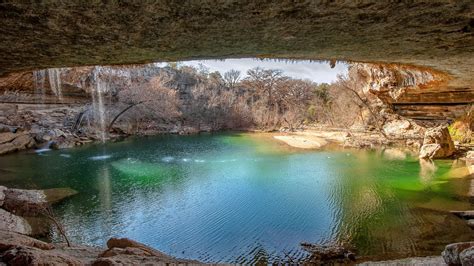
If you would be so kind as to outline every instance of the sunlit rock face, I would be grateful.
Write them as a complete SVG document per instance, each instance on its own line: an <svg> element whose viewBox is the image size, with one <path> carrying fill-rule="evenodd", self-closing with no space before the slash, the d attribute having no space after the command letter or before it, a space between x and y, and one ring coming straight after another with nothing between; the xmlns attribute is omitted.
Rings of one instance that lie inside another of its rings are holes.
<svg viewBox="0 0 474 266"><path fill-rule="evenodd" d="M467 112L474 100L474 91L470 88L462 88L454 87L449 85L450 76L444 73L432 69L405 65L387 64L356 63L351 65L350 74L359 76L365 82L361 84L364 92L371 93L375 95L386 104L391 106L395 112L405 117L413 118L419 120L436 120L441 121L452 120Z"/></svg>

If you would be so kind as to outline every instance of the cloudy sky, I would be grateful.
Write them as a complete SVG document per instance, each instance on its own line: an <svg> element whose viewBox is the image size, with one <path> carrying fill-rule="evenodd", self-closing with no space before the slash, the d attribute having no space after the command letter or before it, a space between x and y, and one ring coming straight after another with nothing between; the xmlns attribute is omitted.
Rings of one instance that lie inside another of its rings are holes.
<svg viewBox="0 0 474 266"><path fill-rule="evenodd" d="M222 73L222 74L231 69L239 70L244 77L248 69L256 67L260 67L268 69L278 69L283 70L285 75L296 78L307 79L320 83L324 82L329 83L335 80L338 74L347 72L347 65L343 63L338 63L335 68L331 69L328 62L311 62L307 60L303 60L292 62L293 61L273 60L262 60L250 58L245 58L241 59L211 60L200 60L179 62L182 65L188 65L197 67L201 64L207 67L211 72L218 71Z"/></svg>

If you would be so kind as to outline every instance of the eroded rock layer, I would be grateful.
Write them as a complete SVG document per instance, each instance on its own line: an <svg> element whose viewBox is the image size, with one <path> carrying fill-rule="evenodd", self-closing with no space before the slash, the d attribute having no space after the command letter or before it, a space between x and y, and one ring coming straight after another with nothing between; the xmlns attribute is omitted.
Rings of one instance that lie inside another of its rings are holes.
<svg viewBox="0 0 474 266"><path fill-rule="evenodd" d="M180 60L189 58L253 56L328 59L381 62L396 62L425 66L448 72L457 78L455 83L460 87L472 85L474 78L472 74L474 45L474 2L467 0L456 1L438 0L421 2L415 1L386 2L373 0L368 1L210 1L171 1L141 2L50 2L24 3L16 1L8 1L0 3L0 16L2 24L0 31L0 73L14 72L19 70L84 65L139 63L161 60Z"/></svg>

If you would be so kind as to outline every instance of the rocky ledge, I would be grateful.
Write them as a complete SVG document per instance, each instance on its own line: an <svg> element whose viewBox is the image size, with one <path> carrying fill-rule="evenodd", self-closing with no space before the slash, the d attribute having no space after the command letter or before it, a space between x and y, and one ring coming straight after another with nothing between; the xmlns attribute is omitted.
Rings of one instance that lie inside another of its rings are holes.
<svg viewBox="0 0 474 266"><path fill-rule="evenodd" d="M3 262L7 265L108 265L159 265L168 264L175 265L184 264L188 265L201 264L197 261L180 259L172 257L152 248L132 240L125 238L112 238L107 241L107 249L85 246L77 246L69 247L62 244L53 244L44 242L15 232L0 230L0 266Z"/></svg>
<svg viewBox="0 0 474 266"><path fill-rule="evenodd" d="M31 237L45 236L53 225L60 227L51 211L50 206L66 198L78 194L75 190L68 188L57 188L41 190L28 190L9 188L0 185L0 265L111 265L127 265L186 264L199 264L195 261L176 259L150 247L126 238L111 238L107 243L107 249L85 246L71 246L63 244L50 244Z"/></svg>
<svg viewBox="0 0 474 266"><path fill-rule="evenodd" d="M50 205L60 201L78 193L74 190L69 188L57 188L42 190L26 190L9 188L0 185L0 229L25 235L38 236L42 236L47 234L53 222L49 209Z"/></svg>

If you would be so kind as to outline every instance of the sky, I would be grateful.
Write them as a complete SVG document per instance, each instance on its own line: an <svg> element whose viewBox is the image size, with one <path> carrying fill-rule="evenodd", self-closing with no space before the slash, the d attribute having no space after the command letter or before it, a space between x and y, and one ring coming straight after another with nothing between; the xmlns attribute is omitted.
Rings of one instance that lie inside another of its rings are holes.
<svg viewBox="0 0 474 266"><path fill-rule="evenodd" d="M247 70L257 67L268 69L277 69L282 70L284 74L293 78L306 79L319 83L329 83L335 80L338 74L346 73L348 65L347 64L338 62L335 68L331 69L328 62L324 62L304 60L293 61L275 60L262 60L251 58L244 58L240 59L210 60L203 60L183 61L178 63L181 65L185 65L198 67L201 64L209 68L210 72L218 71L222 74L232 69L239 70L241 74L245 78Z"/></svg>

